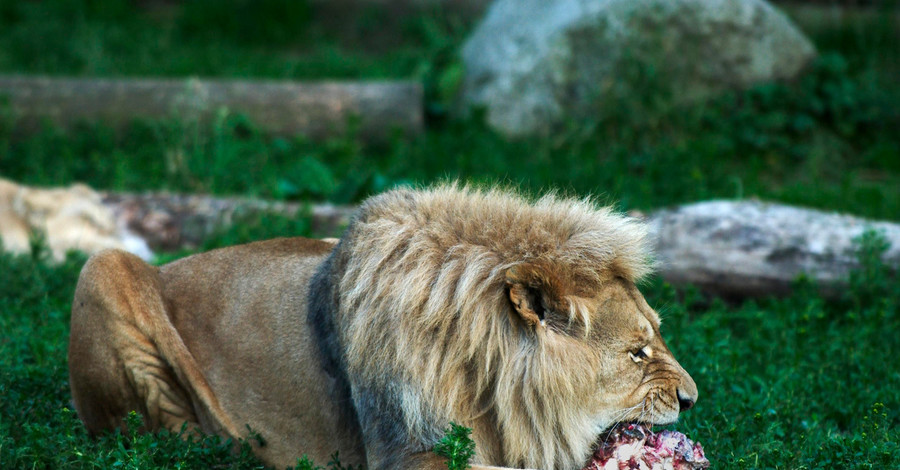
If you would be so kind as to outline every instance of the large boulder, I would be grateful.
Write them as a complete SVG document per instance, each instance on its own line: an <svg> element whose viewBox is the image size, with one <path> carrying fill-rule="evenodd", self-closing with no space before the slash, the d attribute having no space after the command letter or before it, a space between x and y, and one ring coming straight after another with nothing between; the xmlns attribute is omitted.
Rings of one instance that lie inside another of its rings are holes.
<svg viewBox="0 0 900 470"><path fill-rule="evenodd" d="M462 98L466 106L485 106L488 122L495 128L510 135L548 132L564 120L591 115L600 101L614 89L621 89L621 80L632 80L624 71L636 65L650 67L678 100L684 102L706 98L724 89L746 87L755 83L796 77L815 56L814 46L784 15L762 0L497 0L464 46L462 56L467 71Z"/></svg>

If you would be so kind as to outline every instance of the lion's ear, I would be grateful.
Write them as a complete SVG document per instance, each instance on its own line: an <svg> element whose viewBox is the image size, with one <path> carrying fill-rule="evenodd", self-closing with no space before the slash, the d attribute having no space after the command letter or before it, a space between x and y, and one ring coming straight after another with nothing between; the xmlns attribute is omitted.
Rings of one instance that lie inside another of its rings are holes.
<svg viewBox="0 0 900 470"><path fill-rule="evenodd" d="M536 264L522 263L509 268L506 273L506 282L508 289L508 295L514 309L529 326L534 327L542 323L549 314L560 305L559 284L557 277L547 268Z"/></svg>

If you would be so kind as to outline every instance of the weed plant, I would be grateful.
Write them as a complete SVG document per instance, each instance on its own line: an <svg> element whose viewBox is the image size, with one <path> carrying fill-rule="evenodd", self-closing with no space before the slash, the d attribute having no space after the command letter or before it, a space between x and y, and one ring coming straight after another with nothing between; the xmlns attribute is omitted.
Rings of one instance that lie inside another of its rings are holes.
<svg viewBox="0 0 900 470"><path fill-rule="evenodd" d="M445 435L434 447L433 452L438 455L445 458L449 470L464 470L470 467L469 461L475 454L476 443L470 438L472 430L451 422L449 426L445 431Z"/></svg>

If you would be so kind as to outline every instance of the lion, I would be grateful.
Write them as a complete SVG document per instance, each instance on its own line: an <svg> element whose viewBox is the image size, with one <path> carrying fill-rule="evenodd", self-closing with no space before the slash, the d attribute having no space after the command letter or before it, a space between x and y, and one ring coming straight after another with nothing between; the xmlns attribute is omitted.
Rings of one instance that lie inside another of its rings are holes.
<svg viewBox="0 0 900 470"><path fill-rule="evenodd" d="M591 202L550 195L534 200L508 191L448 184L424 189L397 189L365 200L338 243L300 238L269 240L202 253L156 268L120 250L93 255L82 270L75 293L69 354L71 389L78 414L92 434L118 426L131 409L143 413L147 430L189 428L235 438L247 438L249 426L266 442L253 448L264 462L282 469L304 454L321 463L337 450L343 463L375 469L446 469L445 460L430 451L452 421L468 427L476 444L475 467L581 469L601 433L620 422L672 423L698 400L696 384L671 354L660 333L660 319L635 286L652 269L644 225Z"/></svg>
<svg viewBox="0 0 900 470"><path fill-rule="evenodd" d="M108 248L124 249L137 254L146 260L153 256L145 241L118 224L112 210L103 204L101 195L86 185L77 183L65 188L41 188L25 186L0 177L0 241L3 249L16 253L30 253L33 238L39 234L45 236L45 241L55 261L64 261L67 251L76 250L92 253Z"/></svg>

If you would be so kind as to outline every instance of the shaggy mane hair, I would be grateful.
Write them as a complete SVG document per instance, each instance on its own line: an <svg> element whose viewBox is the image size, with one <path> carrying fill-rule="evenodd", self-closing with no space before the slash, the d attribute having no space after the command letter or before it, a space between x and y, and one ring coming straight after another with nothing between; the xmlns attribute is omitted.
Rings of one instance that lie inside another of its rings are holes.
<svg viewBox="0 0 900 470"><path fill-rule="evenodd" d="M511 304L506 285L507 270L523 262L551 263L564 277L570 322L583 322L585 331L590 329L589 314L580 307L597 285L615 275L636 282L651 269L644 225L605 208L599 208L589 199L577 200L550 195L533 201L507 190L486 190L452 184L422 190L397 189L365 201L333 255L337 267L334 290L337 310L332 313L343 355L340 359L350 380L357 409L370 406L364 393L375 393L399 409L395 416L406 434L420 440L423 449L431 449L450 420L467 425L486 417L495 423L496 435L487 437L499 442L478 449L477 461L489 464L501 461L536 468L578 468L600 431L583 412L582 398L599 359L578 348L579 338L563 338L550 343L529 332ZM376 411L359 409L362 420Z"/></svg>

